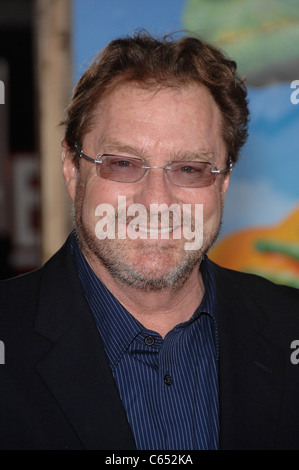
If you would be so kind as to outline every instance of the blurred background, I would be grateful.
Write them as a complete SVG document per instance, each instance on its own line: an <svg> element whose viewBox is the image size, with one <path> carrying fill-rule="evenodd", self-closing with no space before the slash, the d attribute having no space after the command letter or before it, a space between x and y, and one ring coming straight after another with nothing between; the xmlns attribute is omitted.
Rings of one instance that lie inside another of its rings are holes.
<svg viewBox="0 0 299 470"><path fill-rule="evenodd" d="M246 76L251 114L249 139L233 172L225 209L221 236L210 254L211 258L223 266L248 272L255 272L276 282L299 287L299 0L176 0L33 0L0 0L0 261L0 278L5 278L37 268L51 256L64 242L71 228L71 206L62 181L60 157L60 143L63 133L60 123L76 82L99 50L112 39L144 29L157 36L176 31L186 30L196 33L222 48L238 63L240 76Z"/></svg>

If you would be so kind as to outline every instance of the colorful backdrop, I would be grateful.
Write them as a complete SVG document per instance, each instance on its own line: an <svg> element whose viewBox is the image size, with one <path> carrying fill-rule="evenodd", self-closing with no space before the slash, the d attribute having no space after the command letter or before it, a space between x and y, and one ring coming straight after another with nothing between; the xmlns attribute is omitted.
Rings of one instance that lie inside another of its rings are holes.
<svg viewBox="0 0 299 470"><path fill-rule="evenodd" d="M221 236L209 256L221 265L242 271L258 273L276 282L299 287L299 47L299 0L207 0L100 0L74 0L74 82L78 79L94 56L107 42L116 37L130 34L139 29L145 29L156 36L184 29L198 34L223 48L239 65L239 73L246 76L251 114L249 142L243 148L239 162L233 171L224 214Z"/></svg>

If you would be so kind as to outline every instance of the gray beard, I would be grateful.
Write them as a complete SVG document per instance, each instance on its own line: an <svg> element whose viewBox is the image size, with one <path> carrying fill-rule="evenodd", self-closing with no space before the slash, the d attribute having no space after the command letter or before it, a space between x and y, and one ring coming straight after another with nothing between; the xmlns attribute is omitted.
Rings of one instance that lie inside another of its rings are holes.
<svg viewBox="0 0 299 470"><path fill-rule="evenodd" d="M73 211L73 223L74 229L80 249L88 257L91 253L104 266L115 280L123 286L130 286L139 291L156 292L166 289L176 291L180 289L188 279L195 268L199 266L202 260L217 238L220 230L221 222L213 234L204 234L202 247L197 250L185 250L181 247L180 254L180 258L176 265L170 267L169 271L163 275L153 268L152 274L147 274L141 272L133 266L128 256L128 250L124 250L126 240L110 239L99 240L83 223L82 216L83 188L80 181L78 181ZM158 243L152 244L143 239L140 244L138 253L140 256L144 254L149 256L153 255L157 256L168 253L171 257L171 251L175 250L174 246L165 246ZM137 239L131 242L136 243Z"/></svg>

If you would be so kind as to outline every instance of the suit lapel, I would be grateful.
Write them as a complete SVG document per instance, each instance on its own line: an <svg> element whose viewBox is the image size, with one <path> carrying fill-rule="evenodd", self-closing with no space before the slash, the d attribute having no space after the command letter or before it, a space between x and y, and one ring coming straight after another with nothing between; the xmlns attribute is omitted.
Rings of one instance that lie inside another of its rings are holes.
<svg viewBox="0 0 299 470"><path fill-rule="evenodd" d="M284 359L283 353L267 336L267 319L263 316L263 312L250 300L250 288L245 295L245 286L240 285L236 286L236 279L231 279L228 272L222 277L221 269L216 269L217 297L219 325L220 360L219 369L220 423L220 440L222 449L274 449L282 403Z"/></svg>
<svg viewBox="0 0 299 470"><path fill-rule="evenodd" d="M70 422L86 449L135 449L135 444L104 350L99 334L94 322L92 314L85 300L73 263L68 243L45 267L42 280L39 311L35 327L36 332L48 338L53 342L53 346L48 354L37 366L38 370Z"/></svg>

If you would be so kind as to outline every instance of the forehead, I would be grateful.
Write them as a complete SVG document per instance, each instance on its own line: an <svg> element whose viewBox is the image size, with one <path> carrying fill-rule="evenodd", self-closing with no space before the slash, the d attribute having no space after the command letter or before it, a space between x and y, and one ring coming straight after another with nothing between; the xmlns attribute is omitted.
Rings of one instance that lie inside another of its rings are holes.
<svg viewBox="0 0 299 470"><path fill-rule="evenodd" d="M92 129L86 136L85 143L93 147L95 151L112 151L116 144L121 144L135 148L144 155L153 153L178 152L182 148L191 152L198 148L203 151L217 153L221 151L220 147L224 145L222 137L222 118L218 107L208 89L202 85L193 84L183 87L165 88L148 90L140 87L134 83L123 84L108 95L98 104L94 112Z"/></svg>

